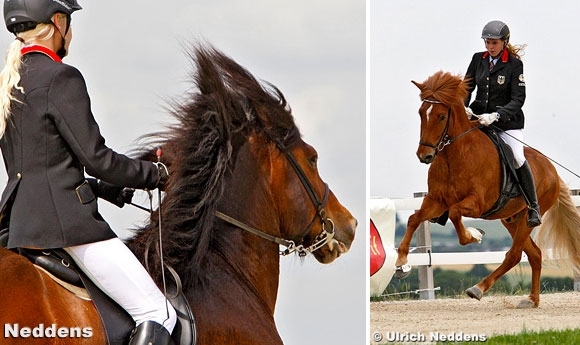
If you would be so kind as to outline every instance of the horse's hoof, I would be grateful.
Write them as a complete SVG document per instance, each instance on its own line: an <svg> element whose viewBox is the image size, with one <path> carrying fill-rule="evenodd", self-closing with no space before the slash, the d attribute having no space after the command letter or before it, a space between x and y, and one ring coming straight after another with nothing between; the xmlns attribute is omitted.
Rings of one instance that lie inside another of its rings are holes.
<svg viewBox="0 0 580 345"><path fill-rule="evenodd" d="M483 236L485 235L485 231L482 230L478 228L469 227L465 229L470 233L473 238L477 240L477 243L481 243L482 241Z"/></svg>
<svg viewBox="0 0 580 345"><path fill-rule="evenodd" d="M396 266L395 269L394 275L396 279L403 279L407 278L410 274L411 270L411 265L407 264L400 266Z"/></svg>
<svg viewBox="0 0 580 345"><path fill-rule="evenodd" d="M483 294L481 290L476 286L472 286L472 287L465 290L465 291L469 297L479 300L481 300Z"/></svg>
<svg viewBox="0 0 580 345"><path fill-rule="evenodd" d="M516 309L528 309L532 308L537 307L533 301L529 299L523 299L521 300L520 300L516 307Z"/></svg>

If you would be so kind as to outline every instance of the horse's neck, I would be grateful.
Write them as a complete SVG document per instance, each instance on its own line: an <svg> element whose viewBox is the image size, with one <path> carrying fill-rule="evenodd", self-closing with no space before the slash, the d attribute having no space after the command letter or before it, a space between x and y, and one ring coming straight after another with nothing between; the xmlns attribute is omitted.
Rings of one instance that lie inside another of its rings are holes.
<svg viewBox="0 0 580 345"><path fill-rule="evenodd" d="M222 247L222 251L217 259L226 265L228 274L231 278L230 284L236 286L247 293L247 296L252 296L266 307L269 313L273 313L277 297L279 277L279 250L277 245L241 229L228 224L228 229L216 229L229 234L228 240ZM252 225L258 228L265 229L257 225Z"/></svg>
<svg viewBox="0 0 580 345"><path fill-rule="evenodd" d="M223 236L225 248L223 258L232 269L234 275L233 279L237 280L266 303L273 312L277 296L279 276L279 245L262 238L238 227L228 224L224 230L215 229L228 235ZM269 191L268 177L260 163L263 157L258 157L245 146L239 152L231 179L227 184L226 191L219 207L220 211L258 230L269 233L274 233L278 227L277 214L272 204Z"/></svg>
<svg viewBox="0 0 580 345"><path fill-rule="evenodd" d="M279 262L278 247L250 233L218 220L221 225L214 230L221 233L219 248L208 252L206 268L201 272L206 283L187 292L190 303L199 322L200 336L198 343L208 343L265 344L281 344L275 323L274 316L279 277ZM228 339L216 342L213 334L219 338L218 334L224 334Z"/></svg>

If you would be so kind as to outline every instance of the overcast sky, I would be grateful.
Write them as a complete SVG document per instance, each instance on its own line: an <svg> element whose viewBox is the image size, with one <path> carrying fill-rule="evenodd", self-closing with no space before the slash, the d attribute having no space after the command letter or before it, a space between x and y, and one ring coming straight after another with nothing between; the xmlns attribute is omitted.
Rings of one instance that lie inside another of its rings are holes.
<svg viewBox="0 0 580 345"><path fill-rule="evenodd" d="M366 263L365 148L365 3L361 0L294 0L198 1L182 0L113 2L78 0L84 9L73 15L73 38L69 56L64 61L80 69L87 82L95 116L108 145L119 152L129 152L138 136L160 129L159 125L170 120L164 109L167 99L179 98L189 86L190 62L183 51L184 43L202 40L209 42L247 68L258 78L273 83L285 94L305 140L319 150L319 172L340 200L359 221L359 232L350 252L331 265L320 265L311 256L303 263L296 257L281 258L281 282L276 314L278 328L286 344L313 345L327 344L340 345L362 344L366 338ZM101 203L101 211L118 233L143 221L147 214L129 207L117 209ZM6 31L0 38L1 46L7 47L13 37ZM134 200L146 204L146 198L140 193Z"/></svg>
<svg viewBox="0 0 580 345"><path fill-rule="evenodd" d="M376 1L370 0L370 195L375 197L408 198L415 192L427 191L427 165L420 163L415 154L419 139L419 89L412 84L411 80L422 82L440 69L463 76L474 53L485 49L481 35L482 27L491 20L503 20L511 30L511 43L527 45L523 59L527 98L523 108L526 118L524 141L572 171L580 174L580 163L577 152L580 109L578 105L580 71L578 67L580 23L577 19L580 3L573 1L505 1L488 7L480 2L453 0ZM580 179L557 165L557 170L572 189L580 187Z"/></svg>

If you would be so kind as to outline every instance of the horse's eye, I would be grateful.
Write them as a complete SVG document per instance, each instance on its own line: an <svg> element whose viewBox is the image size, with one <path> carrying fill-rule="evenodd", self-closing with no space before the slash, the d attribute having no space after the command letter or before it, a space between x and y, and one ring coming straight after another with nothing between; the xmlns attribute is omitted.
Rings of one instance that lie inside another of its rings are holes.
<svg viewBox="0 0 580 345"><path fill-rule="evenodd" d="M313 155L309 160L309 162L313 168L316 168L317 166L318 157L317 155Z"/></svg>
<svg viewBox="0 0 580 345"><path fill-rule="evenodd" d="M439 118L439 121L442 122L446 120L447 116L447 114L441 114Z"/></svg>

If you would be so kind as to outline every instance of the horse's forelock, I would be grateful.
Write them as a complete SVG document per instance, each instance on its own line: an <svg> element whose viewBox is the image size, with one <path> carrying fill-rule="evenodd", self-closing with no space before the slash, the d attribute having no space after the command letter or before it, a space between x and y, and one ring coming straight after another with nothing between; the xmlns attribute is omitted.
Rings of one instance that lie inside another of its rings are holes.
<svg viewBox="0 0 580 345"><path fill-rule="evenodd" d="M467 85L460 75L454 75L448 72L438 71L427 79L423 84L423 88L421 90L421 99L429 99L436 100L450 107L453 107L463 103L467 95Z"/></svg>

